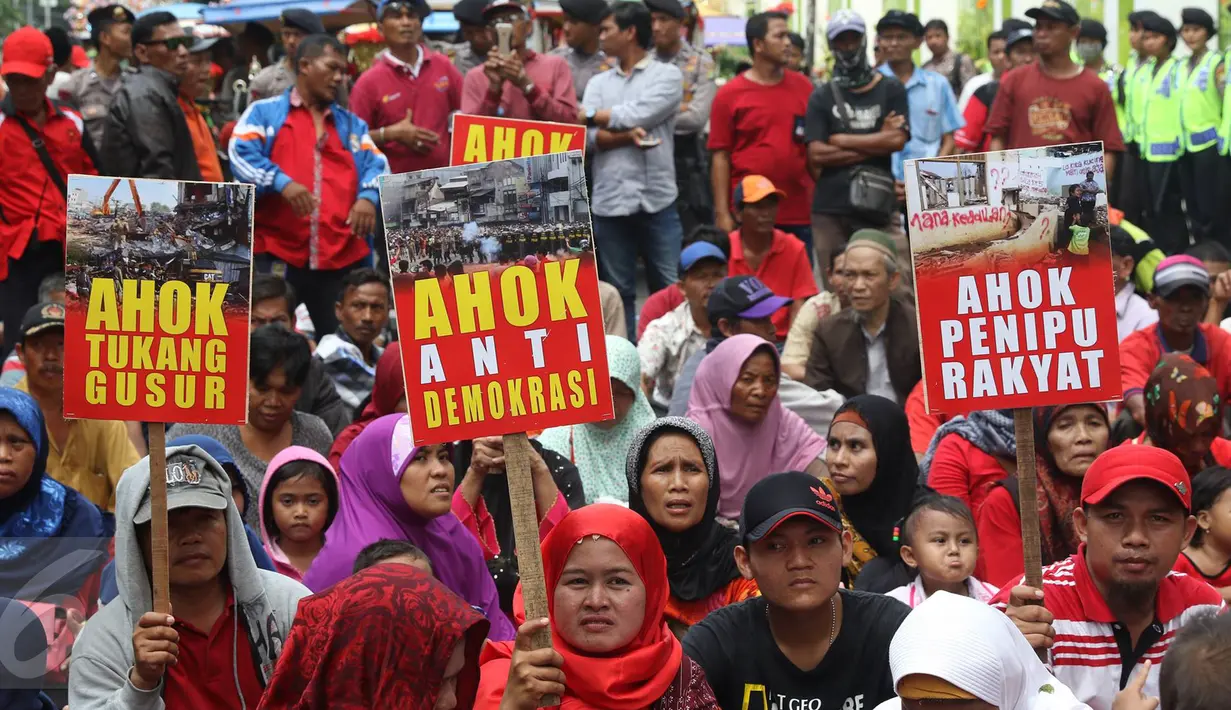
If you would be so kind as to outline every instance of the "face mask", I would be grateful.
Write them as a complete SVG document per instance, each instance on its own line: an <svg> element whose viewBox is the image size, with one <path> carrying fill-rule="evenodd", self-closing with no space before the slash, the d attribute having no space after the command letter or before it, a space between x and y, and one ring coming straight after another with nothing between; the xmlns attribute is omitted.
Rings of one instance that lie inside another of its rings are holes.
<svg viewBox="0 0 1231 710"><path fill-rule="evenodd" d="M840 88L852 88L865 86L873 77L873 70L870 65L867 54L867 40L865 35L856 49L846 51L842 51L831 48L834 59L833 79Z"/></svg>
<svg viewBox="0 0 1231 710"><path fill-rule="evenodd" d="M1096 43L1079 43L1077 46L1077 54L1084 62L1088 62L1100 58L1102 55L1103 50L1100 44Z"/></svg>

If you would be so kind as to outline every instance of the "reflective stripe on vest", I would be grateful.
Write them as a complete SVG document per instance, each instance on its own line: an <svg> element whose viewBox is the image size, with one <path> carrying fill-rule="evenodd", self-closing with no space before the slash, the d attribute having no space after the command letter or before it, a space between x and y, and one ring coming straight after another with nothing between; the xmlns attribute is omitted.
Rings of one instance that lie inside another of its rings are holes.
<svg viewBox="0 0 1231 710"><path fill-rule="evenodd" d="M1180 77L1175 58L1170 58L1154 73L1156 62L1152 60L1138 74L1134 89L1135 117L1139 119L1137 123L1137 131L1143 159L1152 162L1169 162L1177 160L1184 152L1183 129L1181 122L1182 95Z"/></svg>
<svg viewBox="0 0 1231 710"><path fill-rule="evenodd" d="M1217 144L1222 120L1222 108L1223 98L1218 91L1217 72L1222 68L1222 54L1208 51L1195 68L1189 73L1187 60L1181 60L1179 67L1183 76L1182 109L1182 124L1185 132L1186 150L1192 152L1204 150Z"/></svg>

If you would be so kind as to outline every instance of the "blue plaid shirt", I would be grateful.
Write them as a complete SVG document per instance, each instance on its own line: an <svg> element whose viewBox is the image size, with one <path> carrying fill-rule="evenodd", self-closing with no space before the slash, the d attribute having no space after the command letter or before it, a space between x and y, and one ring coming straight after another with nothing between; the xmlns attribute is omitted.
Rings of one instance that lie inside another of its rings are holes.
<svg viewBox="0 0 1231 710"><path fill-rule="evenodd" d="M892 157L892 170L896 180L904 181L904 160L935 157L939 154L941 143L945 134L951 133L964 126L965 122L957 107L957 101L948 79L932 71L915 66L914 72L905 85L910 111L908 118L910 129L910 136L902 151L894 153ZM886 62L878 68L886 76L897 77Z"/></svg>

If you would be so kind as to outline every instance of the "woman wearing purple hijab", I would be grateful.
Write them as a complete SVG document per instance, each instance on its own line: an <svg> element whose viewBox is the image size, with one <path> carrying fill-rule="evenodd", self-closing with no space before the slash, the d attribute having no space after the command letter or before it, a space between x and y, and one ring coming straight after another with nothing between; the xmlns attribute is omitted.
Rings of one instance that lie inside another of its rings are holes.
<svg viewBox="0 0 1231 710"><path fill-rule="evenodd" d="M455 475L448 445L414 447L408 415L393 414L376 419L356 438L341 456L339 468L339 509L326 542L302 581L314 592L320 592L351 575L356 556L365 546L383 539L409 541L427 554L437 578L454 593L486 615L491 625L488 639L513 640L516 630L500 608L497 590L476 539L451 512Z"/></svg>

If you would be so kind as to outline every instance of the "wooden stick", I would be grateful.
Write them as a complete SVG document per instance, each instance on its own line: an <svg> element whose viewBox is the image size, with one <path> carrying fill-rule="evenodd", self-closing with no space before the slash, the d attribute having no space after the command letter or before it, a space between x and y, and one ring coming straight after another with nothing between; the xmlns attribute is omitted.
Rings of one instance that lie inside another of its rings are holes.
<svg viewBox="0 0 1231 710"><path fill-rule="evenodd" d="M535 453L525 433L503 435L503 446L510 501L514 527L516 553L527 621L548 617L547 593L542 562L538 520L530 462ZM532 641L534 650L552 647L551 628L544 628L535 634ZM539 704L540 708L559 705L561 701L556 695L544 695Z"/></svg>
<svg viewBox="0 0 1231 710"><path fill-rule="evenodd" d="M1026 585L1038 588L1042 587L1042 572L1039 515L1038 510L1036 458L1032 410L1028 408L1014 409L1017 473L1019 496L1019 514L1021 522L1025 580Z"/></svg>
<svg viewBox="0 0 1231 710"><path fill-rule="evenodd" d="M154 609L156 613L171 614L171 607L169 593L169 541L167 507L165 424L153 421L149 426L150 488L151 510L151 556Z"/></svg>

